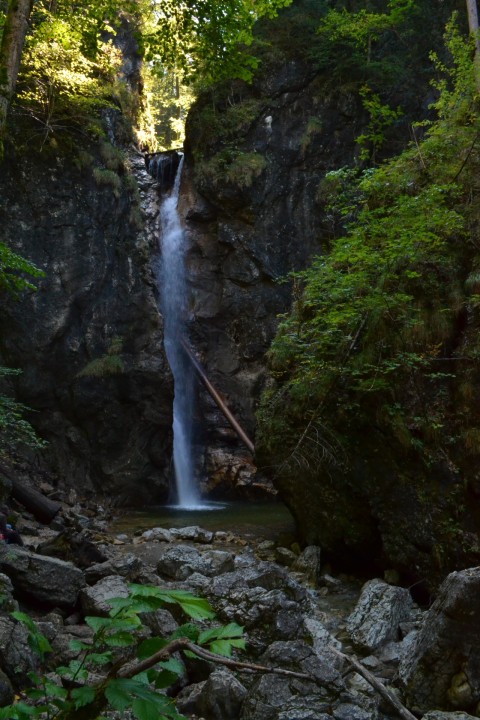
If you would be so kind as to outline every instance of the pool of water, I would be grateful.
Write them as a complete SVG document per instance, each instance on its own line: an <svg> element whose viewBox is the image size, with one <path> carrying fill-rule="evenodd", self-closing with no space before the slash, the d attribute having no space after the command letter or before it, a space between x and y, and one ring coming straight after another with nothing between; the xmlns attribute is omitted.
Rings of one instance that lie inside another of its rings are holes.
<svg viewBox="0 0 480 720"><path fill-rule="evenodd" d="M286 507L280 502L243 502L211 503L198 509L187 510L173 506L153 506L143 510L132 510L116 518L110 526L111 532L132 534L155 527L178 528L196 525L211 531L227 531L246 537L272 539L278 539L285 536L294 536L295 528L293 519Z"/></svg>

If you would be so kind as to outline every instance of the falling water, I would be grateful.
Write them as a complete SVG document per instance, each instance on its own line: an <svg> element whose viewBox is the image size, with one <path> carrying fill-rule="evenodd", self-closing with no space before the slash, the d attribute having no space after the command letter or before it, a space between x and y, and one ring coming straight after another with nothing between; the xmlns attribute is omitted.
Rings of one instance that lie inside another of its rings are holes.
<svg viewBox="0 0 480 720"><path fill-rule="evenodd" d="M173 454L178 507L185 509L197 509L201 507L200 494L195 481L192 446L193 434L192 402L193 394L193 371L182 349L181 340L185 325L187 290L185 275L184 236L177 208L181 176L184 159L182 154L171 193L163 201L160 209L161 227L161 261L159 283L161 306L164 319L164 340L166 353L174 381L173 430Z"/></svg>

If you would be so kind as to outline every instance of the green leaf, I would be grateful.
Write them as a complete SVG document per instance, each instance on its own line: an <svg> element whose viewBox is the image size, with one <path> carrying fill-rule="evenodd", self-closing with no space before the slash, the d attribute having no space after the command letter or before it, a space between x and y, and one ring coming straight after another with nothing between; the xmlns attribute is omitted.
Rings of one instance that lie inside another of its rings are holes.
<svg viewBox="0 0 480 720"><path fill-rule="evenodd" d="M134 637L131 633L125 632L118 632L104 637L104 641L107 645L117 647L127 647L132 645L135 641Z"/></svg>
<svg viewBox="0 0 480 720"><path fill-rule="evenodd" d="M233 638L241 638L243 635L244 628L235 623L230 623L230 624L223 626L206 630L201 632L198 638L198 644L203 645L208 644L211 640Z"/></svg>
<svg viewBox="0 0 480 720"><path fill-rule="evenodd" d="M86 658L86 662L89 664L102 666L111 662L113 657L113 653L108 651L101 653L89 653Z"/></svg>
<svg viewBox="0 0 480 720"><path fill-rule="evenodd" d="M158 710L157 705L147 700L139 699L135 699L132 704L132 709L135 716L140 720L158 720Z"/></svg>
<svg viewBox="0 0 480 720"><path fill-rule="evenodd" d="M169 643L166 639L158 637L153 637L145 640L139 645L137 652L137 656L140 660L151 656L166 646Z"/></svg>
<svg viewBox="0 0 480 720"><path fill-rule="evenodd" d="M80 708L90 704L95 700L96 696L96 692L94 688L87 686L82 687L73 689L71 693L72 698L74 701L75 708Z"/></svg>
<svg viewBox="0 0 480 720"><path fill-rule="evenodd" d="M216 640L210 643L210 649L217 654L229 657L232 655L232 648L235 647L242 649L245 649L245 641L242 639L231 640L227 639L228 640Z"/></svg>
<svg viewBox="0 0 480 720"><path fill-rule="evenodd" d="M72 639L69 644L69 646L72 651L79 652L83 650L88 650L92 648L91 644L87 644L77 639Z"/></svg>
<svg viewBox="0 0 480 720"><path fill-rule="evenodd" d="M132 699L131 693L129 689L128 683L122 680L111 680L105 691L105 695L108 701L112 706L113 708L122 712L131 705Z"/></svg>

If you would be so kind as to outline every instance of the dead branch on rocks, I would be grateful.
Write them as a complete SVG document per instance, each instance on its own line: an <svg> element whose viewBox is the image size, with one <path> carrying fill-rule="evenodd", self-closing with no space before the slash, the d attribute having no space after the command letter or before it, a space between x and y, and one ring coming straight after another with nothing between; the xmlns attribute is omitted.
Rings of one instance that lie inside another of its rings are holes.
<svg viewBox="0 0 480 720"><path fill-rule="evenodd" d="M345 661L375 689L385 701L389 703L396 711L402 720L418 720L398 699L394 693L390 690L379 680L371 673L359 662L354 658L338 650L331 645L329 649Z"/></svg>
<svg viewBox="0 0 480 720"><path fill-rule="evenodd" d="M305 673L296 672L281 668L271 668L253 663L237 661L211 652L195 644L186 638L179 638L172 641L161 650L149 657L141 661L135 661L124 666L116 672L116 677L123 678L131 678L140 673L152 667L159 662L165 661L178 651L187 650L193 653L202 659L239 670L267 673L272 673L305 680L315 681L313 677Z"/></svg>

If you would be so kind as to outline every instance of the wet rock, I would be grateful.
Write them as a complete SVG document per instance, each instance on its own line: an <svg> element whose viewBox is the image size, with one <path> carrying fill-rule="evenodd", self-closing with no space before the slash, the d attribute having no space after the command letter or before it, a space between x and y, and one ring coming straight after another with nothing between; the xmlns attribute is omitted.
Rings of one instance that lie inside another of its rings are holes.
<svg viewBox="0 0 480 720"><path fill-rule="evenodd" d="M238 720L242 705L247 695L247 690L237 679L232 673L224 669L220 669L212 672L202 688L198 699L197 708L198 713L202 715L208 720Z"/></svg>
<svg viewBox="0 0 480 720"><path fill-rule="evenodd" d="M172 536L183 541L188 541L203 544L208 544L212 542L215 534L198 526L190 526L185 528L175 529L171 529L170 532Z"/></svg>
<svg viewBox="0 0 480 720"><path fill-rule="evenodd" d="M16 546L11 545L0 547L0 567L10 578L16 591L19 591L38 601L51 607L73 607L77 600L79 592L85 586L85 580L83 572L72 564L53 557L49 557L37 554Z"/></svg>
<svg viewBox="0 0 480 720"><path fill-rule="evenodd" d="M441 586L437 597L425 616L424 622L410 651L401 662L399 672L409 707L415 711L426 712L433 707L446 710L455 708L468 710L480 701L480 648L478 641L480 630L480 607L478 601L480 590L480 567L450 573Z"/></svg>
<svg viewBox="0 0 480 720"><path fill-rule="evenodd" d="M317 546L307 546L296 560L292 566L292 570L303 573L311 584L317 585L320 577L321 561L321 549Z"/></svg>
<svg viewBox="0 0 480 720"><path fill-rule="evenodd" d="M120 597L128 597L129 593L128 587L124 578L120 576L109 576L104 578L92 586L82 590L80 594L80 599L83 611L87 615L92 615L107 616L111 608L108 602L109 599Z"/></svg>
<svg viewBox="0 0 480 720"><path fill-rule="evenodd" d="M371 651L390 641L399 639L399 626L401 622L407 620L411 611L412 601L408 590L392 586L379 579L373 579L364 585L358 602L354 610L347 620L347 631L356 645L367 651Z"/></svg>
<svg viewBox="0 0 480 720"><path fill-rule="evenodd" d="M217 550L209 550L202 553L192 547L185 545L179 545L166 548L162 550L157 563L157 570L160 575L169 578L179 580L184 580L194 573L198 573L205 576L212 577L233 571L234 563L233 555L228 552Z"/></svg>
<svg viewBox="0 0 480 720"><path fill-rule="evenodd" d="M86 569L85 574L86 582L91 585L108 576L115 575L121 576L129 580L133 580L141 568L142 564L141 560L136 556L132 554L120 555L103 563L93 565Z"/></svg>
<svg viewBox="0 0 480 720"><path fill-rule="evenodd" d="M148 541L156 540L161 541L168 542L172 542L174 536L170 530L163 528L158 527L147 530L142 533L141 537Z"/></svg>

